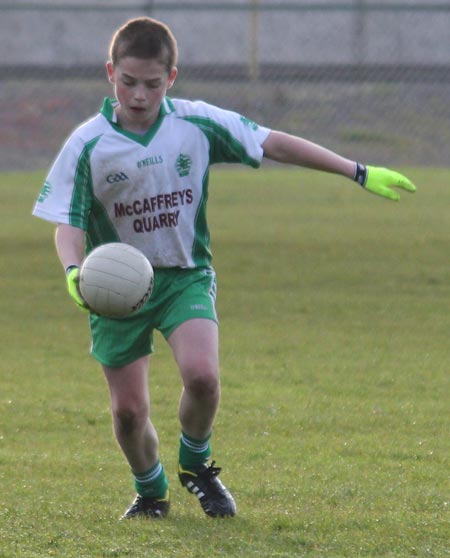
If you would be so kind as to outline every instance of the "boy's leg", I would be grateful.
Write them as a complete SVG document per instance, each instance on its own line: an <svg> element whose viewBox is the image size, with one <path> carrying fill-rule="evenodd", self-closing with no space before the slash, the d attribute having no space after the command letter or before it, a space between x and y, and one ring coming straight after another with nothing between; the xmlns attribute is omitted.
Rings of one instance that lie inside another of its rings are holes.
<svg viewBox="0 0 450 558"><path fill-rule="evenodd" d="M160 517L168 512L167 489L168 485L164 470L159 462L158 453L158 439L156 431L149 418L150 406L150 401L148 389L148 374L149 356L144 356L129 364L119 368L103 366L104 373L109 387L114 430L116 438L133 472L138 496L124 517L130 517L136 515L144 515L154 517Z"/></svg>
<svg viewBox="0 0 450 558"><path fill-rule="evenodd" d="M145 356L121 368L114 368L103 366L104 373L109 387L111 402L111 408L114 430L117 440L125 456L133 471L140 472L146 471L157 461L158 451L158 436L149 418L150 406L150 401L148 389L148 371L149 357Z"/></svg>
<svg viewBox="0 0 450 558"><path fill-rule="evenodd" d="M216 322L210 319L196 318L184 322L169 336L168 340L179 368L183 384L183 389L179 406L179 416L182 432L180 443L180 462L179 477L182 485L197 496L204 511L211 516L233 516L236 512L236 505L230 493L217 477L221 468L205 465L210 453L209 440L220 399L219 361L218 354L218 327Z"/></svg>
<svg viewBox="0 0 450 558"><path fill-rule="evenodd" d="M206 439L211 433L220 398L219 361L218 354L218 326L214 321L205 319L192 319L181 324L168 339L180 372L183 383L183 389L179 406L179 419L184 433L195 439Z"/></svg>

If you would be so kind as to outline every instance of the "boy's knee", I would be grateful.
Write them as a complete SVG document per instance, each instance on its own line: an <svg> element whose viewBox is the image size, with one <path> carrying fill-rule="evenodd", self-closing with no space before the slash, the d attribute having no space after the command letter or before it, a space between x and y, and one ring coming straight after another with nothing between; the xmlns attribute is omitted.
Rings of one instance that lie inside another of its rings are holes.
<svg viewBox="0 0 450 558"><path fill-rule="evenodd" d="M147 405L144 404L139 406L133 405L118 405L112 410L115 423L122 433L129 433L140 429L145 425L149 417L149 409Z"/></svg>
<svg viewBox="0 0 450 558"><path fill-rule="evenodd" d="M183 371L184 388L197 397L206 397L215 396L220 389L220 383L218 370L216 364L210 363L207 359L193 363Z"/></svg>

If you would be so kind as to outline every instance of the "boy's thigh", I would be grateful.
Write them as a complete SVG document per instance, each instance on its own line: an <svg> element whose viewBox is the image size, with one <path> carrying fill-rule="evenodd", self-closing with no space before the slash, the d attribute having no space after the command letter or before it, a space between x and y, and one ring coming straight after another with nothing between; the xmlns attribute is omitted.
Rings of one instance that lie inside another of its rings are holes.
<svg viewBox="0 0 450 558"><path fill-rule="evenodd" d="M148 408L149 404L148 382L149 354L119 368L115 367L102 366L109 389L111 400L113 410L133 408Z"/></svg>
<svg viewBox="0 0 450 558"><path fill-rule="evenodd" d="M183 378L202 377L214 378L218 377L219 372L218 339L218 328L217 323L209 319L200 319L196 318L184 322L176 329L168 339L169 344L172 350L181 374Z"/></svg>

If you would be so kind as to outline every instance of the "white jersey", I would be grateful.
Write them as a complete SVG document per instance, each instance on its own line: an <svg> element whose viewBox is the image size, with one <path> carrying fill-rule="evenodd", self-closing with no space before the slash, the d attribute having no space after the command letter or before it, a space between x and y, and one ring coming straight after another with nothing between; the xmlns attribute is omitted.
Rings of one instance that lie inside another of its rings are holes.
<svg viewBox="0 0 450 558"><path fill-rule="evenodd" d="M113 100L106 99L100 113L79 127L69 138L52 166L33 211L34 215L55 223L71 225L86 230L86 250L107 242L125 242L141 250L155 267L173 267L192 268L210 265L211 259L206 212L210 164L221 162L243 163L256 168L260 165L263 155L262 145L270 131L234 112L226 111L200 101L172 100L166 97L162 104L159 118L148 132L142 136L123 130L118 125Z"/></svg>

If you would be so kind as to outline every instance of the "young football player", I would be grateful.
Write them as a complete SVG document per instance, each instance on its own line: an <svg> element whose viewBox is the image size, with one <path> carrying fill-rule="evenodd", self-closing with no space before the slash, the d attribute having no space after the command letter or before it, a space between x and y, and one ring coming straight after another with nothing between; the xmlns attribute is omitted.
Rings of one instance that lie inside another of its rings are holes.
<svg viewBox="0 0 450 558"><path fill-rule="evenodd" d="M179 480L186 489L197 497L205 513L213 517L233 516L236 512L235 500L217 476L221 469L211 462L211 435L220 397L218 323L215 306L216 278L211 264L210 239L206 216L210 164L227 162L259 167L263 158L344 176L371 192L396 201L399 197L393 185L414 193L415 187L405 176L387 169L363 165L301 138L261 126L240 115L205 103L168 98L167 93L177 78L177 44L169 28L159 21L144 17L128 21L113 35L106 70L116 98L105 100L99 113L76 129L62 148L50 171L34 208L34 215L56 224L56 250L66 273L68 292L80 308L89 310L78 289L79 269L85 255L94 247L111 241L128 243L140 249L149 259L155 270L155 286L149 301L140 311L126 319L114 320L89 313L93 355L101 364L109 388L115 437L132 471L137 496L122 517L164 518L169 510L168 482L158 451L158 436L151 420L148 376L153 330L160 330L170 346L181 377L182 391L179 403Z"/></svg>

